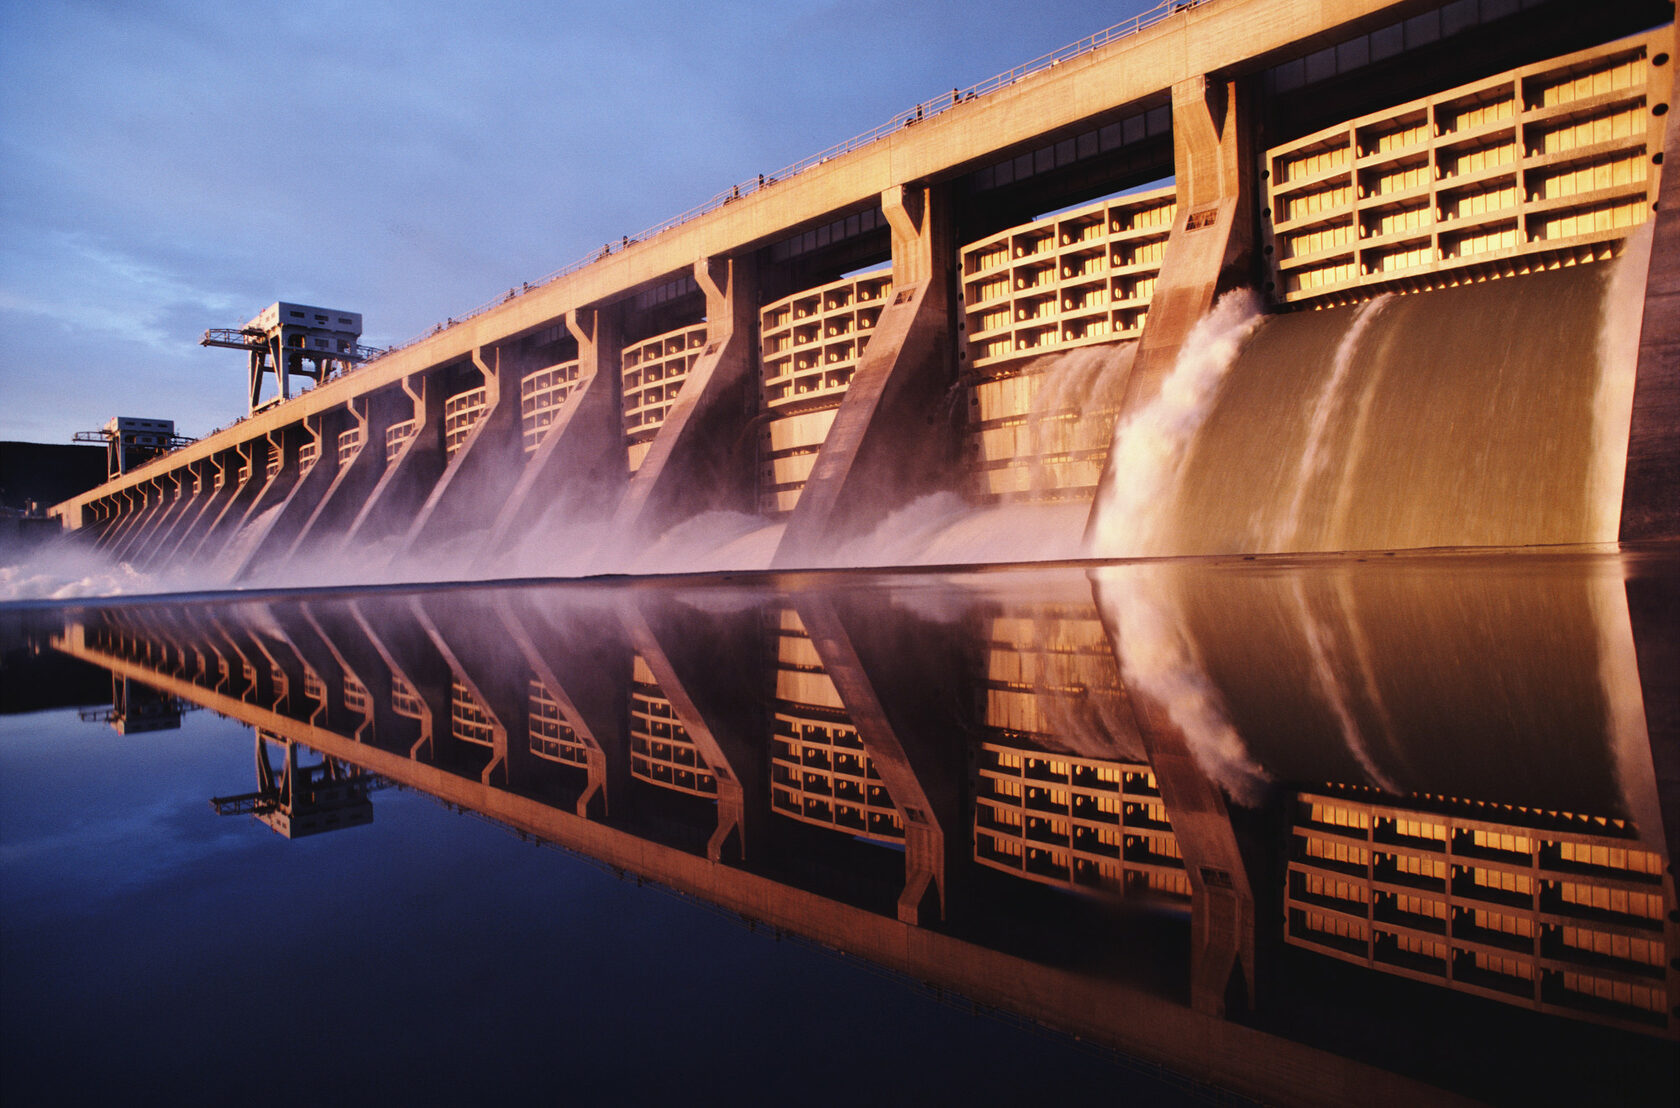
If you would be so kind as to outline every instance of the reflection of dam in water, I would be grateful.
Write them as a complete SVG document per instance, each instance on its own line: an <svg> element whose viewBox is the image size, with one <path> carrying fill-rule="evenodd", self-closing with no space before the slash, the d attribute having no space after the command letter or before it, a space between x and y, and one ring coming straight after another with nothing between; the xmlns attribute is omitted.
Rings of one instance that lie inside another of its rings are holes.
<svg viewBox="0 0 1680 1108"><path fill-rule="evenodd" d="M232 579L317 580L324 564L353 561L366 573L541 574L1006 560L1053 557L1592 543L1675 536L1673 325L1674 190L1660 168L1675 140L1671 7L1616 0L1582 21L1566 3L1416 5L1401 19L1384 3L1223 0L1160 10L1126 32L1085 43L1038 72L922 105L895 128L805 169L724 193L700 215L506 297L464 321L334 377L301 305L295 319L250 329L251 415L54 509L113 558L139 566L210 565ZM1208 321L1217 296L1235 290L1228 317ZM271 372L285 399L260 399ZM291 397L294 374L317 386Z"/></svg>
<svg viewBox="0 0 1680 1108"><path fill-rule="evenodd" d="M1667 569L1605 559L1510 566L1384 562L1274 571L1145 566L1023 579L892 579L651 589L529 587L89 609L56 640L63 651L318 752L342 781L372 773L745 915L1133 1053L1175 1064L1185 1035L1220 1043L1212 1080L1257 1092L1295 1065L1327 1066L1325 1082L1402 1083L1272 1034L1251 1038L1292 1004L1283 980L1306 970L1357 992L1369 973L1420 984L1403 1017L1415 1026L1484 1027L1486 1002L1668 1039L1680 1029L1672 798L1661 792L1645 718L1673 726L1673 688L1647 669L1673 645L1632 584ZM1232 800L1192 715L1178 715L1160 665L1139 663L1140 651L1192 667L1264 785L1245 805ZM1152 951L1159 917L1181 936L1141 965L1070 978L1066 961L1111 965L1106 941ZM1089 949L1059 930L1080 919L1111 936ZM1147 597L1164 618L1153 625L1120 609ZM1019 896L1039 896L1049 915L1017 916ZM1084 913L1103 903L1129 910L1100 924ZM1172 653L1141 634L1149 627L1180 640ZM1431 1081L1428 1064L1400 1072Z"/></svg>

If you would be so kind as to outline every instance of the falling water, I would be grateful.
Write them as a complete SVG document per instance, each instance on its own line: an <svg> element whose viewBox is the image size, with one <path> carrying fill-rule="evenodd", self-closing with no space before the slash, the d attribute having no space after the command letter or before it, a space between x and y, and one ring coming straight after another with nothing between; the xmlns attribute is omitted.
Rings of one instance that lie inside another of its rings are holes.
<svg viewBox="0 0 1680 1108"><path fill-rule="evenodd" d="M1628 335L1639 306L1639 261L1631 250L1625 265L1579 267L1386 299L1368 305L1273 315L1259 324L1232 359L1180 414L1155 405L1126 420L1098 526L1099 553L1180 555L1482 546L1502 547L1614 541L1634 369Z"/></svg>
<svg viewBox="0 0 1680 1108"><path fill-rule="evenodd" d="M1180 733L1193 760L1209 780L1218 784L1230 799L1249 806L1257 805L1271 776L1250 754L1241 735L1232 723L1221 692L1208 673L1176 600L1179 578L1173 565L1139 564L1098 570L1096 597L1114 639L1123 679L1130 694L1156 705Z"/></svg>
<svg viewBox="0 0 1680 1108"><path fill-rule="evenodd" d="M1192 328L1170 373L1155 396L1139 410L1124 417L1115 431L1108 470L1108 482L1098 495L1091 553L1098 556L1119 557L1172 553L1165 530L1170 519L1169 494L1223 381L1245 340L1261 320L1259 298L1249 291L1239 290L1224 295L1209 314Z"/></svg>
<svg viewBox="0 0 1680 1108"><path fill-rule="evenodd" d="M1592 460L1588 478L1591 542L1613 542L1618 536L1638 358L1638 348L1655 225L1649 222L1631 232L1622 255L1615 263L1601 315L1597 351L1600 374L1593 400Z"/></svg>
<svg viewBox="0 0 1680 1108"><path fill-rule="evenodd" d="M1304 578L1298 576L1292 579L1292 595L1299 612L1299 625L1303 641L1307 648L1313 685L1331 712L1345 747L1353 756L1369 780L1390 793L1400 793L1399 788L1372 756L1352 706L1352 690L1342 676L1336 660L1350 652L1339 648L1332 627L1314 613L1307 592Z"/></svg>
<svg viewBox="0 0 1680 1108"><path fill-rule="evenodd" d="M1280 523L1270 537L1265 549L1271 551L1289 550L1298 539L1302 511L1308 487L1321 477L1329 459L1325 446L1325 435L1337 406L1342 402L1344 387L1361 340L1369 324L1393 298L1392 294L1384 294L1361 306L1336 349L1331 371L1313 404L1306 441L1290 486L1293 490L1292 497Z"/></svg>

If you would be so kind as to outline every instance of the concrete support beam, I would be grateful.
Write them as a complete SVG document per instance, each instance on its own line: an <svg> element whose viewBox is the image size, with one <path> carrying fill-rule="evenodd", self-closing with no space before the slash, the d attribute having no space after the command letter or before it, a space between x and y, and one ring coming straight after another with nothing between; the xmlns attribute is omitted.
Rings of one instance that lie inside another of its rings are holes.
<svg viewBox="0 0 1680 1108"><path fill-rule="evenodd" d="M1119 418L1123 420L1153 399L1171 370L1192 327L1209 311L1218 295L1233 288L1253 286L1255 229L1253 127L1250 99L1241 83L1200 76L1176 83L1172 90L1177 212L1143 331L1126 382ZM1100 485L1111 482L1115 456L1110 454Z"/></svg>
<svg viewBox="0 0 1680 1108"><path fill-rule="evenodd" d="M327 703L325 707L325 726L358 742L369 741L376 719L375 703L370 695L360 709L352 707L344 693L352 680L366 689L366 682L348 660L344 652L315 617L306 603L274 607L277 619L300 654L321 676L327 687Z"/></svg>
<svg viewBox="0 0 1680 1108"><path fill-rule="evenodd" d="M500 503L518 476L523 461L520 410L520 380L524 366L511 350L499 347L474 349L471 359L483 376L486 390L486 410L438 478L407 529L401 552L411 553L446 538L485 529L491 522L486 506Z"/></svg>
<svg viewBox="0 0 1680 1108"><path fill-rule="evenodd" d="M289 552L294 537L309 518L327 490L334 482L338 468L336 447L337 437L348 417L344 408L307 417L289 433L293 443L285 460L291 479L282 485L289 473L284 471L265 491L270 503L279 498L279 507L261 526L261 533L252 537L248 549L232 569L231 576L234 580L245 578L257 569L276 564ZM315 444L315 457L305 466L301 459L301 448L307 440ZM252 510L253 517L262 510L263 501L259 500Z"/></svg>
<svg viewBox="0 0 1680 1108"><path fill-rule="evenodd" d="M259 602L252 607L258 618L251 620L253 637L265 641L270 655L286 674L290 715L314 726L327 727L339 733L348 733L342 713L332 712L330 690L338 681L338 675L328 653L309 635L291 633L273 604ZM306 688L311 674L319 682L322 698L311 695Z"/></svg>
<svg viewBox="0 0 1680 1108"><path fill-rule="evenodd" d="M400 618L408 613L400 604L369 600L350 603L349 607L356 626L373 647L391 678L387 685L387 698L391 695L391 687L398 679L413 690L419 703L418 737L403 754L408 758L419 762L424 750L428 760L436 764L447 747L449 738L449 679L446 668L436 655L418 646L422 633L411 626L413 620Z"/></svg>
<svg viewBox="0 0 1680 1108"><path fill-rule="evenodd" d="M455 681L465 687L485 715L491 732L489 761L479 770L479 780L486 785L497 782L505 787L509 784L508 763L511 747L515 742L521 750L528 750L528 712L518 710L525 698L517 693L511 666L499 664L499 657L486 651L484 642L469 643L470 648L458 650L429 609L423 597L409 598L409 610L449 670L451 677L450 701L453 708ZM460 633L463 624L476 621L445 619L444 623ZM450 597L441 603L454 604L459 602Z"/></svg>
<svg viewBox="0 0 1680 1108"><path fill-rule="evenodd" d="M133 543L134 539L143 531L152 520L162 497L156 477L150 477L136 487L137 507L125 516L120 532L114 532L104 545L109 556L120 560Z"/></svg>
<svg viewBox="0 0 1680 1108"><path fill-rule="evenodd" d="M171 499L165 486L166 476L157 476L148 479L138 487L141 497L139 508L128 519L122 533L114 536L107 548L111 557L118 560L129 560L137 543L152 532Z"/></svg>
<svg viewBox="0 0 1680 1108"><path fill-rule="evenodd" d="M937 642L930 642L902 614L884 620L878 611L845 613L829 593L803 593L795 596L795 608L827 675L833 683L869 759L902 818L905 834L905 884L897 902L897 919L912 926L948 917L949 877L965 865L969 841L963 807L966 782L965 761L956 745L939 741L964 732L949 719L940 718L925 691L939 686L923 669L932 658L948 661Z"/></svg>
<svg viewBox="0 0 1680 1108"><path fill-rule="evenodd" d="M160 562L189 554L195 547L212 521L217 518L237 491L237 475L240 463L237 448L233 451L210 455L205 460L207 465L206 476L210 484L200 499L199 503L175 530L175 534L158 548L155 558Z"/></svg>
<svg viewBox="0 0 1680 1108"><path fill-rule="evenodd" d="M166 533L192 502L194 495L190 485L193 476L185 467L160 476L157 484L164 496L157 510L145 526L142 534L136 536L129 546L126 556L134 565L146 565L146 556L161 536Z"/></svg>
<svg viewBox="0 0 1680 1108"><path fill-rule="evenodd" d="M492 551L503 551L516 533L534 523L551 504L564 504L568 521L591 521L602 517L624 497L628 477L623 430L621 373L623 340L620 314L615 308L592 307L567 311L565 323L578 344L579 382L564 401L537 448L527 460L493 521L489 546Z"/></svg>
<svg viewBox="0 0 1680 1108"><path fill-rule="evenodd" d="M1653 239L1645 293L1619 535L1621 542L1680 538L1680 111L1671 92L1663 155L1664 164L1652 229ZM1667 67L1672 74L1677 65L1671 58Z"/></svg>
<svg viewBox="0 0 1680 1108"><path fill-rule="evenodd" d="M179 538L180 531L195 517L213 492L208 475L213 470L208 459L200 459L189 463L176 472L181 491L175 506L134 553L135 564L147 569L155 564L161 551L170 548L171 543Z"/></svg>
<svg viewBox="0 0 1680 1108"><path fill-rule="evenodd" d="M272 444L267 436L236 444L234 449L239 459L230 476L231 493L193 542L189 537L191 545L183 547L183 553L193 560L204 562L213 560L230 539L252 503L258 498L268 481L265 469L267 454Z"/></svg>
<svg viewBox="0 0 1680 1108"><path fill-rule="evenodd" d="M112 521L105 527L96 543L97 548L109 553L120 543L137 521L138 515L146 503L147 490L143 483L120 489L117 494L118 508Z"/></svg>
<svg viewBox="0 0 1680 1108"><path fill-rule="evenodd" d="M424 374L415 374L402 379L402 388L413 403L414 434L401 446L350 523L340 547L347 550L362 548L408 526L413 514L445 469L442 423L445 397L439 380ZM385 450L384 442L370 443L364 448Z"/></svg>
<svg viewBox="0 0 1680 1108"><path fill-rule="evenodd" d="M1128 700L1174 834L1179 844L1192 891L1191 1002L1196 1012L1223 1017L1238 973L1251 1011L1256 1003L1256 922L1255 895L1223 792L1198 767L1189 739L1170 715L1174 705L1162 703L1141 689L1128 689ZM1094 585L1096 603L1117 660L1123 658L1119 629L1121 605L1136 601L1124 589L1107 591L1100 578Z"/></svg>
<svg viewBox="0 0 1680 1108"><path fill-rule="evenodd" d="M350 605L307 602L303 606L303 617L329 646L334 656L340 660L344 677L353 677L367 692L366 725L358 726L354 738L406 757L419 745L429 745L431 721L430 708L424 708L418 721L396 713L393 699L393 670L376 643L362 628L359 615Z"/></svg>
<svg viewBox="0 0 1680 1108"><path fill-rule="evenodd" d="M746 859L753 836L760 834L768 819L768 785L764 778L763 737L768 733L761 687L754 680L758 658L755 611L711 615L658 600L648 603L630 594L620 607L622 624L635 651L639 653L717 782L717 825L706 847L709 860L724 861L726 845L734 838L734 859Z"/></svg>
<svg viewBox="0 0 1680 1108"><path fill-rule="evenodd" d="M303 438L312 432L303 423L274 429L266 436L267 452L262 460L264 469L254 495L225 531L224 550L235 536L242 536L239 548L233 551L234 562L229 571L229 579L237 578L247 562L246 551L262 542L274 517L263 518L281 506L301 479L300 450Z"/></svg>
<svg viewBox="0 0 1680 1108"><path fill-rule="evenodd" d="M951 293L954 255L948 206L940 192L925 186L895 186L882 194L882 208L892 230L894 300L881 313L772 561L777 568L809 565L838 540L861 533L920 494L941 487L954 461L956 437L947 395L954 381Z"/></svg>
<svg viewBox="0 0 1680 1108"><path fill-rule="evenodd" d="M340 535L354 514L368 498L385 469L385 435L391 425L406 416L406 396L372 393L350 399L341 411L336 422L337 434L324 435L321 449L332 452L335 461L331 482L315 501L287 548L284 557L289 561L297 558L312 545ZM353 428L359 429L361 445L347 462L340 461L337 435Z"/></svg>
<svg viewBox="0 0 1680 1108"><path fill-rule="evenodd" d="M758 354L755 337L758 307L756 270L750 258L717 256L694 263L694 276L706 296L707 344L683 384L639 469L632 476L612 519L612 531L632 541L643 541L673 523L712 509L752 510L755 497L756 444L745 428L756 403Z"/></svg>
<svg viewBox="0 0 1680 1108"><path fill-rule="evenodd" d="M532 675L558 707L563 720L587 750L587 782L573 809L579 817L588 818L594 798L599 797L599 818L609 817L616 802L622 807L630 778L628 724L631 683L631 651L612 612L604 611L583 626L571 617L557 621L541 609L542 597L534 597L538 606L522 601L516 608L505 594L496 594L495 608L500 624L520 653Z"/></svg>

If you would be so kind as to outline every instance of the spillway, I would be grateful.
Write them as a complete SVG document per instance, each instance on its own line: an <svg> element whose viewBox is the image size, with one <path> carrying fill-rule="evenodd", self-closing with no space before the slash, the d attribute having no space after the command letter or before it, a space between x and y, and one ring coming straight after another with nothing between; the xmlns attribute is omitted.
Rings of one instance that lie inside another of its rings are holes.
<svg viewBox="0 0 1680 1108"><path fill-rule="evenodd" d="M1611 273L1603 266L1577 268L1263 319L1234 356L1160 501L1147 510L1161 521L1144 553L1184 554L1333 551L1468 546L1516 547L1615 541L1621 479L1616 436L1601 436L1595 401L1618 378L1631 381L1632 364L1606 364L1601 351ZM1599 473L1615 469L1607 511Z"/></svg>

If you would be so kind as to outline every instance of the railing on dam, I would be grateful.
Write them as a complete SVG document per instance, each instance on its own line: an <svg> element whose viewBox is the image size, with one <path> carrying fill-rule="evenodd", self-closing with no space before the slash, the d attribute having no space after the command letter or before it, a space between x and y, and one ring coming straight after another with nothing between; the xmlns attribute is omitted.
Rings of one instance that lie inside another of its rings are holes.
<svg viewBox="0 0 1680 1108"><path fill-rule="evenodd" d="M521 422L524 452L528 454L536 451L546 431L558 414L561 406L578 383L581 363L576 359L547 367L527 375L521 380Z"/></svg>
<svg viewBox="0 0 1680 1108"><path fill-rule="evenodd" d="M1048 605L990 618L983 623L986 661L981 735L973 768L975 860L982 865L1047 885L1070 888L1102 888L1121 895L1144 893L1187 902L1191 892L1181 850L1153 771L1139 751L1130 759L1089 757L1058 750L1051 736L1081 719L1096 729L1097 704L1125 696L1120 674L1113 661L1103 624L1089 612Z"/></svg>
<svg viewBox="0 0 1680 1108"><path fill-rule="evenodd" d="M449 397L444 404L444 440L446 457L453 457L465 444L473 429L486 414L488 407L487 387L480 386Z"/></svg>
<svg viewBox="0 0 1680 1108"><path fill-rule="evenodd" d="M902 842L905 837L903 817L886 788L797 612L786 607L770 615L776 646L775 694L771 740L771 810L803 822L878 841Z"/></svg>
<svg viewBox="0 0 1680 1108"><path fill-rule="evenodd" d="M642 341L624 349L622 356L623 423L628 446L629 466L632 473L639 468L685 381L706 344L708 331L705 324L680 328Z"/></svg>
<svg viewBox="0 0 1680 1108"><path fill-rule="evenodd" d="M1439 798L1428 807L1384 801L1367 790L1345 787L1297 793L1286 897L1286 941L1295 946L1390 973L1544 1011L1661 1028L1668 1022L1671 994L1665 962L1662 856L1629 841L1627 822Z"/></svg>
<svg viewBox="0 0 1680 1108"><path fill-rule="evenodd" d="M365 439L365 428L361 423L339 433L337 441L338 455L338 465L342 468L346 466L359 454Z"/></svg>
<svg viewBox="0 0 1680 1108"><path fill-rule="evenodd" d="M970 364L978 368L1026 355L1140 336L1176 212L1175 190L1170 187L1107 201L1009 229L963 248L961 262Z"/></svg>
<svg viewBox="0 0 1680 1108"><path fill-rule="evenodd" d="M405 444L417 434L418 422L414 418L394 423L387 429L385 439L386 460L388 464L396 460Z"/></svg>
<svg viewBox="0 0 1680 1108"><path fill-rule="evenodd" d="M1510 273L1609 257L1631 227L1648 220L1657 184L1651 157L1662 147L1662 93L1651 92L1652 71L1669 65L1658 32L1522 68L1328 128L1267 150L1265 168L1276 293L1284 302L1347 300L1362 286L1405 284L1444 271L1475 267Z"/></svg>
<svg viewBox="0 0 1680 1108"><path fill-rule="evenodd" d="M528 744L531 755L564 765L588 766L589 761L589 748L578 736L576 730L565 722L559 703L539 679L531 679L528 688Z"/></svg>
<svg viewBox="0 0 1680 1108"><path fill-rule="evenodd" d="M762 399L767 412L773 413L763 435L759 504L765 514L785 513L795 506L838 408L867 347L880 314L891 294L891 274L879 272L846 279L803 291L763 307L760 314Z"/></svg>
<svg viewBox="0 0 1680 1108"><path fill-rule="evenodd" d="M657 786L702 797L715 797L718 790L717 780L642 656L638 654L633 657L629 731L630 747L630 771L632 776Z"/></svg>
<svg viewBox="0 0 1680 1108"><path fill-rule="evenodd" d="M1115 198L1011 228L963 247L960 260L969 367L969 446L974 472L974 491L984 497L1025 496L1040 500L1089 497L1101 478L1117 410L1117 399L1096 386L1115 360L1093 350L1082 365L1048 357L1140 337L1178 208L1174 189L1169 187Z"/></svg>

